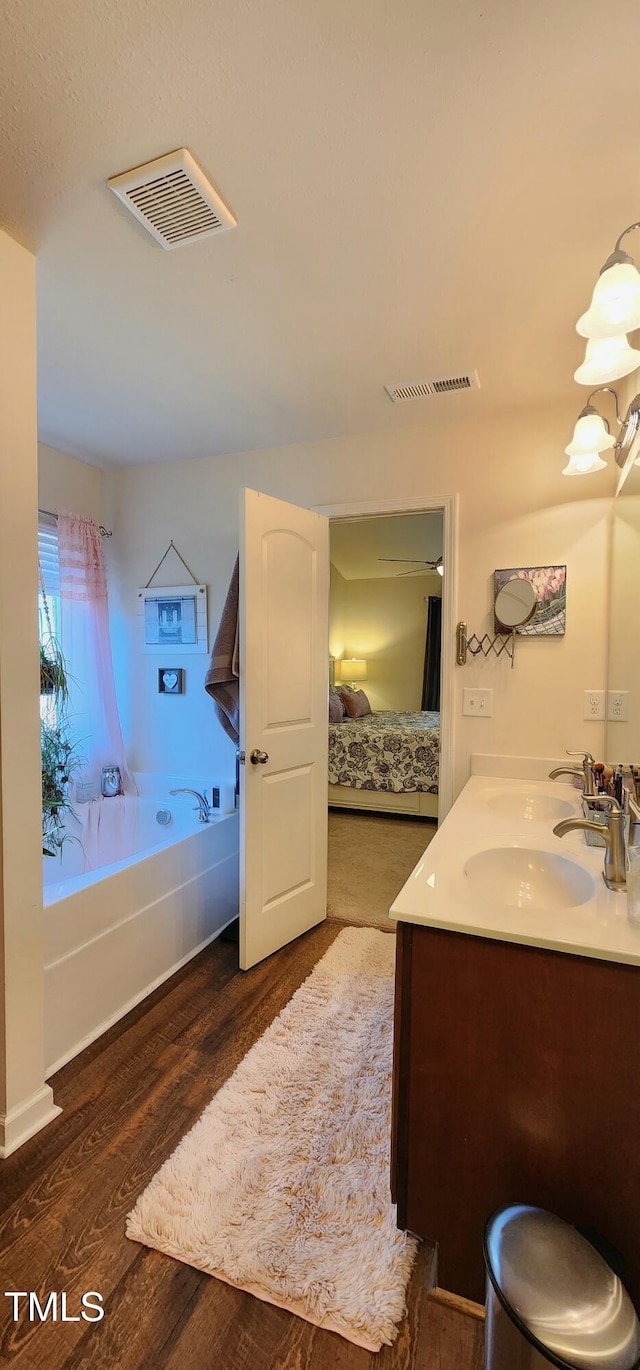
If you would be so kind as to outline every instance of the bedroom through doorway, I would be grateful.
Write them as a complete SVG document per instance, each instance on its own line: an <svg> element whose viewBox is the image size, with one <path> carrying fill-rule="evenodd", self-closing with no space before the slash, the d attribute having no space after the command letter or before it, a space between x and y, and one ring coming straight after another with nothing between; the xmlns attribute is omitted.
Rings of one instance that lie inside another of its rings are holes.
<svg viewBox="0 0 640 1370"><path fill-rule="evenodd" d="M443 510L428 512L332 519L330 528L329 677L329 811L328 916L389 929L388 908L436 831L438 816L443 565Z"/></svg>

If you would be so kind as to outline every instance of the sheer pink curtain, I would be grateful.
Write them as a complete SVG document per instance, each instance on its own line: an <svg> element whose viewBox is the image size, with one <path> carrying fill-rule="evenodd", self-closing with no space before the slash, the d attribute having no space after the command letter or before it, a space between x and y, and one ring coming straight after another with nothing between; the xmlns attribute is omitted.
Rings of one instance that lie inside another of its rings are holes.
<svg viewBox="0 0 640 1370"><path fill-rule="evenodd" d="M84 830L83 842L88 869L111 862L131 854L133 839L135 783L127 765L117 705L109 628L106 571L102 542L98 527L92 520L64 513L58 515L58 539L61 609L61 640L70 678L69 721L82 761L80 779L86 792L97 796L88 803L75 805L76 811ZM120 767L124 796L104 799L100 795L101 773L103 766Z"/></svg>

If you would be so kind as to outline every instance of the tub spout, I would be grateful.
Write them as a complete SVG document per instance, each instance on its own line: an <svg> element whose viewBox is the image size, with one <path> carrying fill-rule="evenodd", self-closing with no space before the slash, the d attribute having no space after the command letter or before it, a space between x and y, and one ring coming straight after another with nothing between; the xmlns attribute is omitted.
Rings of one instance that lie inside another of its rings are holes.
<svg viewBox="0 0 640 1370"><path fill-rule="evenodd" d="M188 794L192 795L197 799L199 815L198 821L202 823L209 823L211 816L211 810L206 796L192 789L186 788L178 788L170 790L170 795L184 794Z"/></svg>

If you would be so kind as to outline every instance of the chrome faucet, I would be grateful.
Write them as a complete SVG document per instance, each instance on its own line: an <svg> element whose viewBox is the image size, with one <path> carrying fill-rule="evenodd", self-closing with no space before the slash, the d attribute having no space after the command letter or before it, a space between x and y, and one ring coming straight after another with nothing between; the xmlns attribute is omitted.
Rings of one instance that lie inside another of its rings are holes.
<svg viewBox="0 0 640 1370"><path fill-rule="evenodd" d="M555 779L562 775L569 775L582 778L583 784L583 793L588 797L596 796L597 792L593 768L594 760L593 756L587 752L567 750L567 756L582 756L582 766L571 766L555 768L549 775L549 779Z"/></svg>
<svg viewBox="0 0 640 1370"><path fill-rule="evenodd" d="M606 828L599 824L587 819L564 819L554 826L553 834L561 838L571 831L593 831L605 840L606 848L604 860L603 878L606 885L611 891L622 892L626 887L625 814L613 796L601 795L598 800L610 804L610 811Z"/></svg>
<svg viewBox="0 0 640 1370"><path fill-rule="evenodd" d="M211 816L211 809L206 796L192 789L186 788L170 789L170 795L184 794L188 794L192 795L197 799L198 803L199 816L198 821L202 823L209 823Z"/></svg>

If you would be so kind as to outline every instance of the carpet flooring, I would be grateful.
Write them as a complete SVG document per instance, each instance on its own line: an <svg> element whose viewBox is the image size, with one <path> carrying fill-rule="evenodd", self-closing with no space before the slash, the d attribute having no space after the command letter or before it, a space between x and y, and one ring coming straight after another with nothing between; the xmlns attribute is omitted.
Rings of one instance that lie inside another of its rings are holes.
<svg viewBox="0 0 640 1370"><path fill-rule="evenodd" d="M387 914L390 906L437 830L436 822L384 815L373 815L329 810L328 915L350 923L381 927L388 931L395 927Z"/></svg>
<svg viewBox="0 0 640 1370"><path fill-rule="evenodd" d="M417 1248L416 1240L398 1229L389 1190L394 973L394 940L373 929L349 928L342 931L283 1011L265 1032L144 1191L128 1220L127 1235L340 1335L371 1352L393 1343L406 1310L406 1291Z"/></svg>

